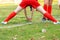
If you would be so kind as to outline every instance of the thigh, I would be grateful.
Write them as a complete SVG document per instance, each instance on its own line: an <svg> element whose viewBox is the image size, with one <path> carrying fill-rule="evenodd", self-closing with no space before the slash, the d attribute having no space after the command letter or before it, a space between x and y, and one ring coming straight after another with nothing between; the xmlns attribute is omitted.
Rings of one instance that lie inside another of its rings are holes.
<svg viewBox="0 0 60 40"><path fill-rule="evenodd" d="M44 0L44 4L48 4L48 1L50 0Z"/></svg>
<svg viewBox="0 0 60 40"><path fill-rule="evenodd" d="M48 3L49 1L49 5L52 5L53 0L49 0Z"/></svg>
<svg viewBox="0 0 60 40"><path fill-rule="evenodd" d="M44 0L44 4L51 5L52 5L53 0Z"/></svg>

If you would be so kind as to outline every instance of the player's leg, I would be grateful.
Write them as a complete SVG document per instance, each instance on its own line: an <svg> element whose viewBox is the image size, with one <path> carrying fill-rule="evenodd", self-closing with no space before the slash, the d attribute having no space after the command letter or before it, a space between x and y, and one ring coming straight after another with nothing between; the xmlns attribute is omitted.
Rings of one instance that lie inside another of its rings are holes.
<svg viewBox="0 0 60 40"><path fill-rule="evenodd" d="M27 2L22 0L22 1L16 9L11 13L10 14L2 23L4 24L8 24L6 23L11 19L20 11L25 8L26 8L27 4ZM25 5L25 3L26 3L26 4Z"/></svg>
<svg viewBox="0 0 60 40"><path fill-rule="evenodd" d="M40 6L38 6L37 9L38 10L47 18L53 22L55 24L60 24L60 22L59 22L51 15L47 12Z"/></svg>
<svg viewBox="0 0 60 40"><path fill-rule="evenodd" d="M51 16L52 10L52 4L53 0L49 0L48 3L48 12ZM49 20L48 18L47 20Z"/></svg>
<svg viewBox="0 0 60 40"><path fill-rule="evenodd" d="M44 7L45 11L47 11L51 16L52 8L52 1L54 0L44 0ZM47 18L43 16L43 17L42 21L46 21ZM48 18L48 20L49 20L49 19Z"/></svg>
<svg viewBox="0 0 60 40"><path fill-rule="evenodd" d="M48 3L48 13L51 14L52 12L52 4L53 0L49 0Z"/></svg>
<svg viewBox="0 0 60 40"><path fill-rule="evenodd" d="M7 24L7 22L15 16L18 12L22 10L23 9L19 6L12 12L11 12L9 16L1 23L6 24Z"/></svg>
<svg viewBox="0 0 60 40"><path fill-rule="evenodd" d="M58 5L60 10L60 0L58 0Z"/></svg>
<svg viewBox="0 0 60 40"><path fill-rule="evenodd" d="M48 9L48 0L44 0L44 10L47 11ZM46 21L46 17L44 16L43 15L42 21L45 22Z"/></svg>
<svg viewBox="0 0 60 40"><path fill-rule="evenodd" d="M32 6L42 13L45 17L49 19L55 24L56 24L60 23L60 22L59 22L51 15L46 11L43 9L43 8L38 2L34 1L33 3L35 4L32 4Z"/></svg>

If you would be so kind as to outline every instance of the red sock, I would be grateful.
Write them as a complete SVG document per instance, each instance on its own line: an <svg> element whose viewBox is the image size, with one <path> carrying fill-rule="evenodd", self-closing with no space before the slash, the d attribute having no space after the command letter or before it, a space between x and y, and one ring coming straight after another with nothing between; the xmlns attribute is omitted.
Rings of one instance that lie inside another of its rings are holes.
<svg viewBox="0 0 60 40"><path fill-rule="evenodd" d="M16 14L17 13L13 12L3 21L6 22L7 22L15 16Z"/></svg>
<svg viewBox="0 0 60 40"><path fill-rule="evenodd" d="M44 10L47 11L48 9L48 5L46 4L44 4ZM43 18L46 18L44 15Z"/></svg>
<svg viewBox="0 0 60 40"><path fill-rule="evenodd" d="M48 7L48 13L51 14L52 10L52 6L50 4Z"/></svg>
<svg viewBox="0 0 60 40"><path fill-rule="evenodd" d="M51 20L51 21L56 22L58 21L49 14L50 13L45 13L44 16Z"/></svg>
<svg viewBox="0 0 60 40"><path fill-rule="evenodd" d="M47 11L48 9L48 5L46 4L44 4L44 10Z"/></svg>

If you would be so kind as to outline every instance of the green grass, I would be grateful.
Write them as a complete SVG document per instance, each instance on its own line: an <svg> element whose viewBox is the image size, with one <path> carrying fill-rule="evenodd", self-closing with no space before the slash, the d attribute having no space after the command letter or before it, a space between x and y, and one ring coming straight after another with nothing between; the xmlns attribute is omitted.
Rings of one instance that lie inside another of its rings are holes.
<svg viewBox="0 0 60 40"><path fill-rule="evenodd" d="M0 29L0 40L58 40L59 39L60 40L60 25L55 25L51 22L42 23L41 21L42 15L38 12L34 11L34 15L32 20L33 24L29 25L26 25L13 28L1 28ZM0 22L0 26L1 27L6 27L11 26L12 27L12 25L16 24L25 23L29 21L26 21L26 19L24 15L23 11L18 14L17 15L17 16L10 20L8 24L6 25L2 25ZM10 15L8 14L13 11L17 6L18 5L11 5L9 6L0 6L0 21L1 22L8 16L6 15ZM59 19L60 17L60 10L56 7L59 7L57 5L53 5L53 10L52 15L57 19ZM45 28L47 32L46 33L42 33L41 31L44 27ZM30 15L29 8L28 6L27 11L28 11L28 15ZM17 39L14 39L15 38Z"/></svg>

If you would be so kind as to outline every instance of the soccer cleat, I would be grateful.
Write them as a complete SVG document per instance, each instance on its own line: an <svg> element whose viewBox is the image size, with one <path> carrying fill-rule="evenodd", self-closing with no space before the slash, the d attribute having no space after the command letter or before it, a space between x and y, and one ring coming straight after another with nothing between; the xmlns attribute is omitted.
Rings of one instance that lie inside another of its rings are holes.
<svg viewBox="0 0 60 40"><path fill-rule="evenodd" d="M42 18L42 22L46 22L46 18Z"/></svg>
<svg viewBox="0 0 60 40"><path fill-rule="evenodd" d="M55 24L60 24L60 22L52 22Z"/></svg>
<svg viewBox="0 0 60 40"><path fill-rule="evenodd" d="M2 24L7 24L7 22L2 22Z"/></svg>

